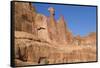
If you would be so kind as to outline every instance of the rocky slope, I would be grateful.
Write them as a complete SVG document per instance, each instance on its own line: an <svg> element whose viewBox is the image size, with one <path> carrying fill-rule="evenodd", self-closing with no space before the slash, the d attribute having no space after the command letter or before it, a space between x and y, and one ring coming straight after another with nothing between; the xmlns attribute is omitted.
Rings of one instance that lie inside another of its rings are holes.
<svg viewBox="0 0 100 68"><path fill-rule="evenodd" d="M42 14L36 12L35 7L30 3L15 2L15 35L14 34L15 40L15 62L16 66L32 65L41 64L47 64L64 63L80 62L95 61L96 61L96 33L92 33L87 36L83 37L77 36L79 37L74 37L70 31L69 30L65 23L64 18L62 15L59 20L58 19L57 23L54 17L54 12L55 12L54 8L51 7L47 10L50 12L50 16L48 17Z"/></svg>

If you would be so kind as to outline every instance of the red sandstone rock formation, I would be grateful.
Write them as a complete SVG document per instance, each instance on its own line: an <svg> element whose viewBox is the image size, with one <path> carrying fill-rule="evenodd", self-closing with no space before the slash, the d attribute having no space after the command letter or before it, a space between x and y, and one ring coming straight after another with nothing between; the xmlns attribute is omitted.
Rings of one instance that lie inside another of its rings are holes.
<svg viewBox="0 0 100 68"><path fill-rule="evenodd" d="M52 42L56 42L57 40L57 33L56 22L54 16L54 8L50 7L51 8L48 8L49 13L50 11L50 15L48 19L48 24L49 36L52 41Z"/></svg>
<svg viewBox="0 0 100 68"><path fill-rule="evenodd" d="M57 23L57 28L58 32L57 30L58 39L60 40L58 40L61 44L65 44L66 46L67 42L67 38L66 31L67 33L66 24L64 20L64 18L65 17L61 16Z"/></svg>
<svg viewBox="0 0 100 68"><path fill-rule="evenodd" d="M35 18L35 24L37 32L37 36L40 40L41 41L46 41L50 42L49 33L48 32L47 21L47 17L41 14L37 14Z"/></svg>
<svg viewBox="0 0 100 68"><path fill-rule="evenodd" d="M62 18L61 16L57 23L54 17L54 12L55 12L54 8L50 7L48 10L50 11L50 15L51 16L47 17L45 15L37 13L35 9L35 7L33 7L31 3L29 3L15 2L15 16L14 14L15 22L15 46L15 62L16 66L32 65L39 64L49 64L64 63L79 62L96 61L96 33L92 33L87 36L83 37L78 36L74 38L72 34L66 26L63 16ZM90 44L88 46L84 46L88 43ZM71 44L68 43L70 42ZM79 44L76 44L77 43ZM92 45L94 46L91 46Z"/></svg>
<svg viewBox="0 0 100 68"><path fill-rule="evenodd" d="M15 22L15 27L16 31L23 31L32 33L32 29L34 28L32 28L34 25L34 19L36 14L34 6L33 8L31 3L15 2L14 6L15 6L14 10L15 14L14 12L15 17L14 15L15 20L14 18ZM34 33L34 32L33 31L33 33Z"/></svg>

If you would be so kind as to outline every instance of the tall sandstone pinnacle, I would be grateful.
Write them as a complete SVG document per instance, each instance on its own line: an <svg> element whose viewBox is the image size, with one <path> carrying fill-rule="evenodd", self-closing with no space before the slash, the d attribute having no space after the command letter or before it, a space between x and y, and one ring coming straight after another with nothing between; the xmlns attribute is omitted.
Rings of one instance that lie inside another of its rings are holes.
<svg viewBox="0 0 100 68"><path fill-rule="evenodd" d="M55 9L53 7L49 7L51 8L48 8L49 13L50 11L50 16L48 18L48 23L47 21L49 35L50 39L55 43L60 44L64 44L65 45L70 42L71 42L72 38L72 35L68 28L67 29L66 24L63 16L62 15L58 21L57 23L54 17L55 13Z"/></svg>
<svg viewBox="0 0 100 68"><path fill-rule="evenodd" d="M51 8L48 8L48 10L50 13L50 15L48 19L48 25L47 23L48 27L48 30L50 39L54 42L55 41L57 41L57 33L56 22L54 17L54 13L55 11L53 7L49 7Z"/></svg>
<svg viewBox="0 0 100 68"><path fill-rule="evenodd" d="M58 39L58 41L62 44L67 44L67 38L66 31L67 33L66 24L64 20L64 18L65 17L61 16L57 23L57 32L59 41Z"/></svg>

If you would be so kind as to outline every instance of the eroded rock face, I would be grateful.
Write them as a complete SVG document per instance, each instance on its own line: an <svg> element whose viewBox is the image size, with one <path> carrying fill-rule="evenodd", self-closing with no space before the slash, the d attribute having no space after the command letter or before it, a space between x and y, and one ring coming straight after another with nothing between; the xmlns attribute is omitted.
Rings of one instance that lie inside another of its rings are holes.
<svg viewBox="0 0 100 68"><path fill-rule="evenodd" d="M15 14L14 12L15 17L14 15L15 21L15 30L18 31L23 31L27 32L32 33L32 29L34 28L32 28L34 25L34 20L36 12L35 13L35 8L31 6L33 5L30 3L16 2L15 1L14 7L15 5L15 10L14 8Z"/></svg>
<svg viewBox="0 0 100 68"><path fill-rule="evenodd" d="M55 11L53 7L51 7L48 9L50 13L50 16L48 17L42 14L36 12L35 7L30 3L15 2L15 36L15 60L16 66L32 65L41 64L49 64L64 63L79 62L96 61L96 33L92 33L87 36L83 37L77 36L75 38L69 30L65 23L64 19L65 18L61 16L57 23L54 17ZM89 46L84 46L87 45Z"/></svg>
<svg viewBox="0 0 100 68"><path fill-rule="evenodd" d="M79 62L94 61L96 60L96 47L94 46L85 47L83 46L68 46L63 48L55 47L55 45L50 43L45 42L41 41L43 42L38 41L38 39L36 40L34 36L31 34L30 33L17 31L16 33L19 34L17 33L21 34L20 37L15 35L15 51L16 65L20 66L21 65L30 65L34 64L32 65L37 64L49 64L64 63ZM26 35L22 35L23 32Z"/></svg>
<svg viewBox="0 0 100 68"><path fill-rule="evenodd" d="M48 31L47 22L47 17L41 14L37 14L35 18L35 24L37 32L37 36L40 40L41 41L46 41L50 42L50 39Z"/></svg>
<svg viewBox="0 0 100 68"><path fill-rule="evenodd" d="M66 31L67 33L66 26L63 16L62 15L58 21L57 25L57 29L58 39L60 40L57 40L61 43L59 44L63 44L67 45L67 38Z"/></svg>
<svg viewBox="0 0 100 68"><path fill-rule="evenodd" d="M57 32L56 21L54 17L54 11L55 11L53 7L51 7L48 9L50 13L50 16L48 18L48 23L47 24L48 28L49 36L53 43L56 43L58 38L57 37Z"/></svg>
<svg viewBox="0 0 100 68"><path fill-rule="evenodd" d="M73 42L74 44L78 45L91 46L93 45L94 47L96 44L96 34L97 33L93 32L89 34L88 35L83 37L79 36L74 37Z"/></svg>

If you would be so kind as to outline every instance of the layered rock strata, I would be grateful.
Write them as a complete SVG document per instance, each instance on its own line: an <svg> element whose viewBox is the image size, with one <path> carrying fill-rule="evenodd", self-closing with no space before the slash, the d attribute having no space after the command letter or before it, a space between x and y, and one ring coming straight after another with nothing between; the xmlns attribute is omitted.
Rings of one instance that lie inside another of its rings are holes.
<svg viewBox="0 0 100 68"><path fill-rule="evenodd" d="M14 24L15 28L14 34L15 40L15 60L16 66L33 65L42 64L48 64L65 63L79 62L96 61L96 33L91 33L88 35L84 37L79 37L81 36L74 37L71 32L72 31L69 31L68 27L65 21L63 16L62 15L58 21L56 21L54 17L55 13L55 9L52 7L48 8L49 13L50 11L50 16L48 17L42 14L38 13L37 13L35 8L32 4L32 3L15 2L15 16L14 14L15 26Z"/></svg>

